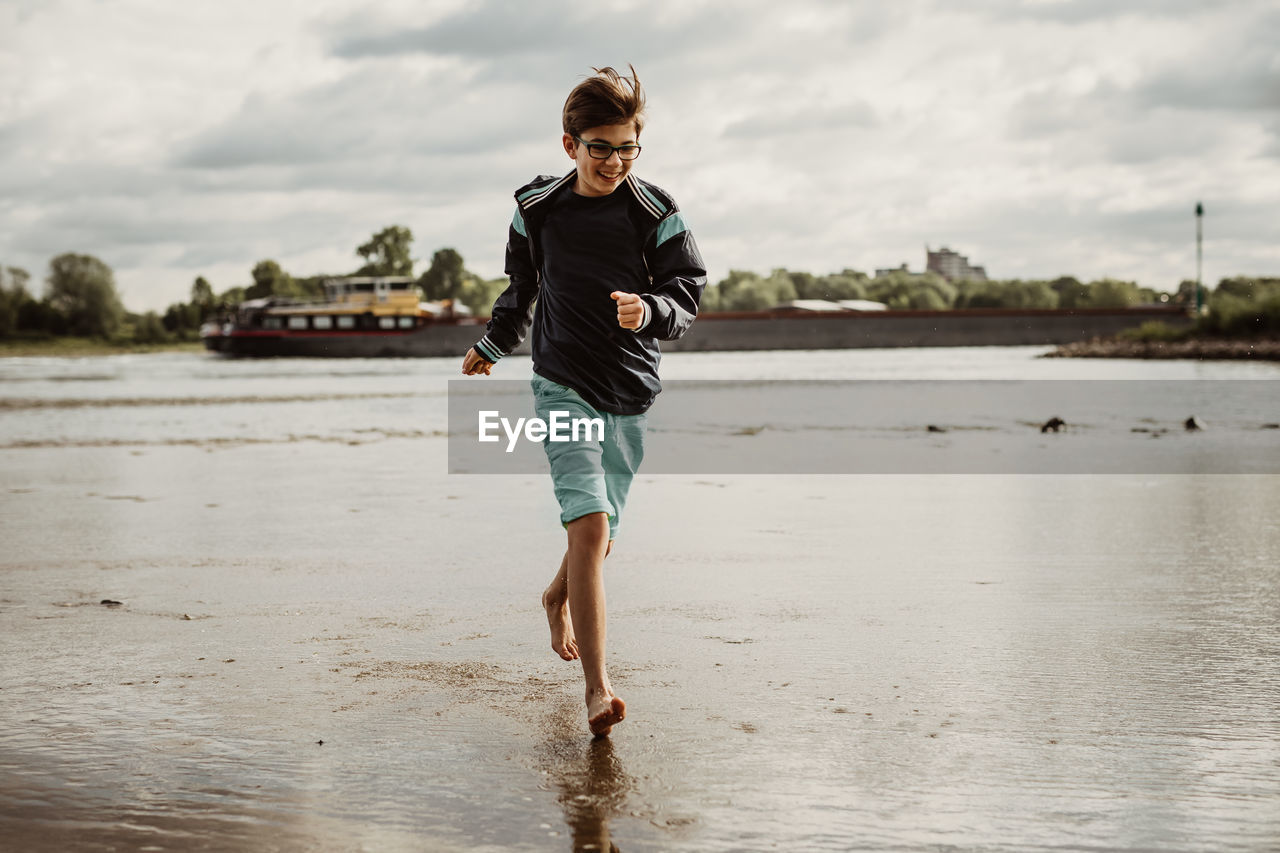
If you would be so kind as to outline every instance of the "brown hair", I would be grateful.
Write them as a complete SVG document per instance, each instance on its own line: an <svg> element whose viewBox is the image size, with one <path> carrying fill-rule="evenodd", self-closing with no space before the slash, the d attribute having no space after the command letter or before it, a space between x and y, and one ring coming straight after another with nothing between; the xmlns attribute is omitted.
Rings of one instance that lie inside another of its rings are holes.
<svg viewBox="0 0 1280 853"><path fill-rule="evenodd" d="M637 139L643 126L643 114L645 107L645 95L633 66L629 65L631 77L622 76L612 67L594 68L595 76L587 78L573 88L565 102L562 115L563 132L576 137L589 128L634 122Z"/></svg>

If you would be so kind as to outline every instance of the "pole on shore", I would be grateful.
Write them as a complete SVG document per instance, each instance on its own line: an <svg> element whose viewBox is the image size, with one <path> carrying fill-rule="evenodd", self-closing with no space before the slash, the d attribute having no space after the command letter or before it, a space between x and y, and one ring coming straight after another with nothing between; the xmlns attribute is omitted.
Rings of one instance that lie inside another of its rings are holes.
<svg viewBox="0 0 1280 853"><path fill-rule="evenodd" d="M1196 240L1197 266L1195 300L1195 312L1198 317L1201 312L1203 305L1202 278L1202 224L1204 212L1203 204L1198 201L1195 209L1196 219Z"/></svg>

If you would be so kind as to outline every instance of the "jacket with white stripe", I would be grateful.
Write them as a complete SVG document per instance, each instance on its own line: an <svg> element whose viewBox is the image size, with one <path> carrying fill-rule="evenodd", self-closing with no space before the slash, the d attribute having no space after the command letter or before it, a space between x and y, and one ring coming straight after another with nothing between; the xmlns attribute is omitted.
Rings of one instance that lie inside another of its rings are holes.
<svg viewBox="0 0 1280 853"><path fill-rule="evenodd" d="M643 325L628 339L605 342L594 364L540 364L539 336L575 335L575 330L560 328L560 318L537 316L535 325L534 368L547 378L573 388L597 408L618 414L636 414L649 408L661 387L657 375L661 340L676 340L687 331L695 319L706 276L703 260L674 199L658 187L628 174L615 193L626 193L632 221L638 223L645 269L636 277L649 283L638 291L646 309ZM544 284L544 262L540 238L546 216L561 194L573 192L576 170L562 177L540 176L514 193L517 205L508 233L505 270L511 282L494 304L486 335L476 345L477 353L494 362L520 345L535 318L535 300ZM549 272L554 287L556 271Z"/></svg>

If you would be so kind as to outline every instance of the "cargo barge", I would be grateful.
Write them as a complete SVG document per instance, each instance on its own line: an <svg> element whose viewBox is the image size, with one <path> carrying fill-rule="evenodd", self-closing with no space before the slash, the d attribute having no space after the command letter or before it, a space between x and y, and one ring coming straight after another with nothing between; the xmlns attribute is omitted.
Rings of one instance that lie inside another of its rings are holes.
<svg viewBox="0 0 1280 853"><path fill-rule="evenodd" d="M324 300L310 302L269 297L241 302L234 310L203 325L200 334L207 350L230 356L255 357L418 357L456 354L483 336L485 321L461 314L450 301L420 302L416 280L410 277L345 277L326 281Z"/></svg>
<svg viewBox="0 0 1280 853"><path fill-rule="evenodd" d="M681 340L661 343L664 351L794 350L904 347L1058 345L1108 336L1156 319L1176 328L1192 324L1192 318L1183 307L1158 305L1118 309L962 309L942 311L832 310L826 312L784 307L767 312L703 313ZM415 281L407 277L352 277L326 282L326 299L319 302L261 299L242 303L234 312L205 325L201 334L207 349L230 356L263 357L460 357L484 334L486 319L462 315L449 302L419 302ZM528 353L527 341L515 352Z"/></svg>

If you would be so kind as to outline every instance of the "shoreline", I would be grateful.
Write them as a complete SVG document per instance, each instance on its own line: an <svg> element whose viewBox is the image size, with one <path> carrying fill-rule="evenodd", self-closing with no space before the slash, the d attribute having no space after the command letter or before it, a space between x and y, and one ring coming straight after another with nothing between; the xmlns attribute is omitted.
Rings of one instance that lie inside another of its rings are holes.
<svg viewBox="0 0 1280 853"><path fill-rule="evenodd" d="M179 341L145 344L129 342L115 343L98 339L75 337L56 337L52 338L16 338L0 339L0 358L13 357L78 357L169 352L191 352L204 351L205 347L201 341Z"/></svg>
<svg viewBox="0 0 1280 853"><path fill-rule="evenodd" d="M1280 339L1233 339L1195 338L1173 341L1135 341L1096 337L1089 340L1060 345L1039 358L1080 358L1234 360L1280 361ZM172 352L206 352L202 341L181 341L153 344L113 343L91 339L69 337L39 340L21 339L0 339L0 358L41 357L81 357Z"/></svg>
<svg viewBox="0 0 1280 853"><path fill-rule="evenodd" d="M1280 339L1237 339L1195 338L1173 341L1136 341L1096 338L1090 340L1064 344L1040 358L1092 358L1159 359L1234 360L1280 361Z"/></svg>

